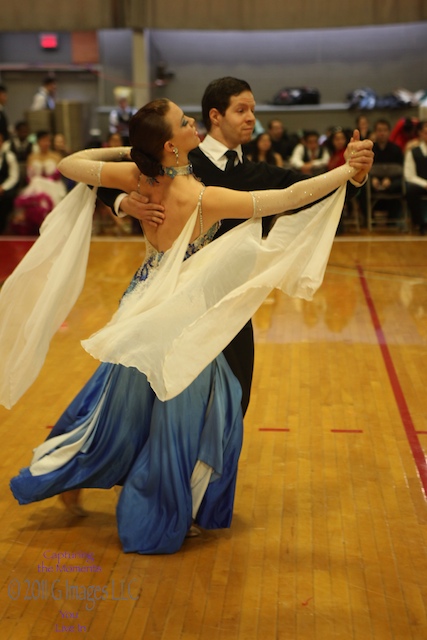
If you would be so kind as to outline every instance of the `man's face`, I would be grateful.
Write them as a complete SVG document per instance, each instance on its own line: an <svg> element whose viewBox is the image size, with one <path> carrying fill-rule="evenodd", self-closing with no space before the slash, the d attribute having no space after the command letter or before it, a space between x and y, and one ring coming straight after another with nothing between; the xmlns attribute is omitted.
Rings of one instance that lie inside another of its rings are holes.
<svg viewBox="0 0 427 640"><path fill-rule="evenodd" d="M421 141L427 144L427 124L424 124L420 132L420 137Z"/></svg>
<svg viewBox="0 0 427 640"><path fill-rule="evenodd" d="M311 151L316 151L318 147L318 137L314 135L310 136L308 136L305 140L305 144L308 150Z"/></svg>
<svg viewBox="0 0 427 640"><path fill-rule="evenodd" d="M23 141L28 137L29 133L29 127L26 125L22 125L18 127L17 126L16 132L17 136L20 141Z"/></svg>
<svg viewBox="0 0 427 640"><path fill-rule="evenodd" d="M0 105L5 105L7 101L7 93L3 91L0 91Z"/></svg>
<svg viewBox="0 0 427 640"><path fill-rule="evenodd" d="M279 141L282 137L284 132L284 128L283 124L278 120L276 120L271 122L269 130L270 136L273 141Z"/></svg>
<svg viewBox="0 0 427 640"><path fill-rule="evenodd" d="M375 137L377 143L381 144L385 144L388 142L390 134L390 130L388 126L384 124L379 123L375 128Z"/></svg>
<svg viewBox="0 0 427 640"><path fill-rule="evenodd" d="M220 114L216 109L211 109L211 116L213 124L212 132L214 136L229 148L233 148L241 144L245 144L251 140L255 124L255 117L254 113L255 107L255 101L253 95L250 91L244 91L240 95L230 97L230 103L224 115Z"/></svg>

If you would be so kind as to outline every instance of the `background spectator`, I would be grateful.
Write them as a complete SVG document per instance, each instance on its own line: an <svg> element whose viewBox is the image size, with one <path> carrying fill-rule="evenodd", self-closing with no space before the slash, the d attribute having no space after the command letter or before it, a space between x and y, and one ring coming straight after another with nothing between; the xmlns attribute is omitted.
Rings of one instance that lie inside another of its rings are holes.
<svg viewBox="0 0 427 640"><path fill-rule="evenodd" d="M23 235L36 235L44 219L54 207L66 194L66 188L57 167L61 159L60 155L51 149L51 135L45 131L39 131L37 137L38 151L33 152L28 158L27 165L27 174L29 182L15 201L16 212L12 220L11 226L14 232Z"/></svg>
<svg viewBox="0 0 427 640"><path fill-rule="evenodd" d="M322 172L326 170L330 157L327 148L319 144L319 132L312 130L308 130L304 134L301 142L294 149L290 161L291 167L306 175L314 175Z"/></svg>
<svg viewBox="0 0 427 640"><path fill-rule="evenodd" d="M4 143L4 149L12 152L15 156L18 162L19 168L19 188L23 188L25 186L27 177L27 161L29 156L33 150L33 145L29 138L29 127L27 121L18 121L15 125L14 132L9 140Z"/></svg>
<svg viewBox="0 0 427 640"><path fill-rule="evenodd" d="M4 141L8 140L9 136L8 119L5 112L5 105L7 102L7 90L4 85L0 85L0 132L2 135L2 140Z"/></svg>
<svg viewBox="0 0 427 640"><path fill-rule="evenodd" d="M272 119L268 124L267 132L269 133L272 143L272 150L282 156L283 161L288 161L294 148L299 141L298 136L292 135L293 136L288 135L281 120L277 119Z"/></svg>
<svg viewBox="0 0 427 640"><path fill-rule="evenodd" d="M327 146L330 156L327 167L329 170L345 164L344 151L350 139L350 135L340 127L336 127L333 131L327 143Z"/></svg>
<svg viewBox="0 0 427 640"><path fill-rule="evenodd" d="M38 111L47 109L52 110L55 108L55 98L56 94L57 86L56 80L51 76L47 76L44 80L42 85L38 89L34 96L30 109L32 111Z"/></svg>
<svg viewBox="0 0 427 640"><path fill-rule="evenodd" d="M404 174L406 182L408 204L411 214L412 220L414 225L419 227L421 235L425 235L427 228L427 121L423 121L420 125L419 133L420 137L420 144L407 151L404 162Z"/></svg>
<svg viewBox="0 0 427 640"><path fill-rule="evenodd" d="M13 153L9 150L5 150L3 145L4 139L3 133L0 131L0 235L4 232L7 226L9 216L13 209L13 202L19 180L19 168L17 160Z"/></svg>
<svg viewBox="0 0 427 640"><path fill-rule="evenodd" d="M281 155L273 151L271 139L268 133L260 133L251 144L251 145L247 153L249 159L255 162L266 162L273 165L279 166L283 166L283 160Z"/></svg>
<svg viewBox="0 0 427 640"><path fill-rule="evenodd" d="M132 116L136 113L136 109L129 104L131 94L131 90L126 87L116 87L114 92L117 105L110 113L109 120L109 130L111 134L116 133L120 135L125 146L129 146L129 122Z"/></svg>

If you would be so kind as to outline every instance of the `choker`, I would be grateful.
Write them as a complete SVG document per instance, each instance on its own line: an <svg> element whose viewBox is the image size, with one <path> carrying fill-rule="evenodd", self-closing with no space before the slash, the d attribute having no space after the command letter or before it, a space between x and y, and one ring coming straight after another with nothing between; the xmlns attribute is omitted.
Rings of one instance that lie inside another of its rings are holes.
<svg viewBox="0 0 427 640"><path fill-rule="evenodd" d="M193 168L191 163L187 164L188 165L173 167L175 166L167 167L162 166L162 175L166 175L173 179L178 176L190 175L194 173Z"/></svg>

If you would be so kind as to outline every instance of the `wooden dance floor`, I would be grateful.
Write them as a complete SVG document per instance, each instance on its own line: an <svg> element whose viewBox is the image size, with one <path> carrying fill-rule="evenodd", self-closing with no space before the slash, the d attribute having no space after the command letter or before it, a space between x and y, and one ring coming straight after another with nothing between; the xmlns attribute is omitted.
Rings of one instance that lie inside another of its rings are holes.
<svg viewBox="0 0 427 640"><path fill-rule="evenodd" d="M426 640L427 632L427 241L415 236L391 237L343 236L335 242L322 288L311 303L289 299L275 291L255 316L256 362L252 400L246 419L232 528L187 539L181 551L171 556L143 556L122 553L115 522L116 491L86 490L83 499L90 516L81 519L66 512L57 498L24 507L18 506L8 488L9 478L30 462L32 448L45 439L49 429L98 364L78 344L108 320L144 253L139 240L93 240L86 286L77 304L54 339L44 367L37 381L11 411L0 408L2 490L0 494L1 533L0 544L1 563L0 640L28 640L70 638L101 640ZM0 240L0 276L4 276L28 245Z"/></svg>

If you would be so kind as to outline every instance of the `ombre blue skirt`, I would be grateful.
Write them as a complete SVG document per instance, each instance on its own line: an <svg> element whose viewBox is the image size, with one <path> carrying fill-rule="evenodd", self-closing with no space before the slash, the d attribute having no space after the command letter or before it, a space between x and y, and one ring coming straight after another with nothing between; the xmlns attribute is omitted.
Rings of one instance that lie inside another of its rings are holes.
<svg viewBox="0 0 427 640"><path fill-rule="evenodd" d="M76 432L89 434L83 446L58 468L35 475L27 467L11 480L11 491L20 504L35 502L72 489L83 488L110 488L116 485L123 485L117 505L118 530L124 551L146 554L174 553L180 548L192 523L192 500L190 479L197 461L204 462L214 470L196 518L197 524L206 529L229 528L232 517L238 461L242 443L243 426L241 408L241 387L221 353L194 381L183 393L165 403L158 400L144 375L136 369L108 363L103 363L69 406L52 430L45 444L49 446L49 440L62 435L63 440L41 458L49 469L49 456L61 455L76 439Z"/></svg>

